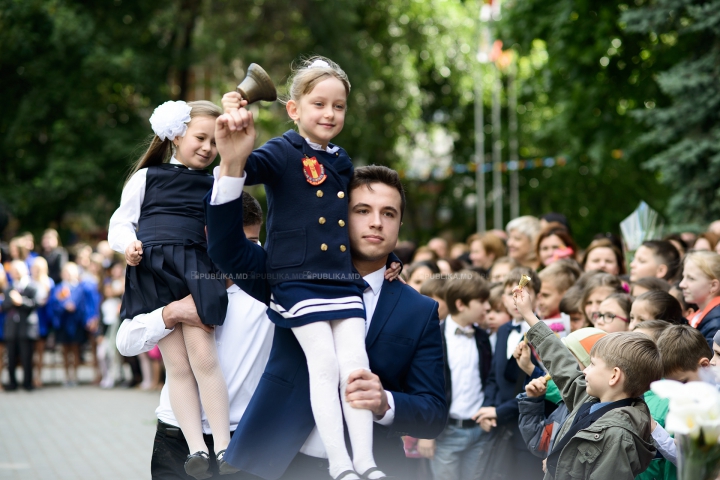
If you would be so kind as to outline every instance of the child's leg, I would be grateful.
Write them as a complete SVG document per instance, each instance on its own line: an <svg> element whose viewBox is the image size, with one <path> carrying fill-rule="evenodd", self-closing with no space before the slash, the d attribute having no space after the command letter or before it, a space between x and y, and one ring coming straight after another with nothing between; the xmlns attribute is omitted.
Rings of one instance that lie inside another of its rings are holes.
<svg viewBox="0 0 720 480"><path fill-rule="evenodd" d="M334 478L344 471L353 469L353 465L350 459L345 443L341 409L338 397L339 371L331 327L329 322L320 321L292 329L305 354L308 366L310 386L310 397L313 414L320 436L324 444L329 462L330 475Z"/></svg>
<svg viewBox="0 0 720 480"><path fill-rule="evenodd" d="M371 468L376 467L372 451L373 439L373 419L371 410L353 408L346 400L345 394L347 386L347 379L351 372L361 369L369 370L369 362L365 347L365 320L361 318L344 319L331 322L340 375L340 396L353 451L353 461L356 471L362 474ZM370 479L384 476L381 471L369 475Z"/></svg>
<svg viewBox="0 0 720 480"><path fill-rule="evenodd" d="M199 390L201 400L213 434L214 448L216 453L227 448L230 440L229 425L229 403L227 386L220 367L215 342L214 332L209 333L198 327L184 327L183 333L186 349L193 374Z"/></svg>
<svg viewBox="0 0 720 480"><path fill-rule="evenodd" d="M201 419L201 409L197 386L189 363L183 335L182 325L178 324L173 331L158 343L165 362L168 381L170 403L175 417L187 442L191 454L200 451L209 453L202 434Z"/></svg>

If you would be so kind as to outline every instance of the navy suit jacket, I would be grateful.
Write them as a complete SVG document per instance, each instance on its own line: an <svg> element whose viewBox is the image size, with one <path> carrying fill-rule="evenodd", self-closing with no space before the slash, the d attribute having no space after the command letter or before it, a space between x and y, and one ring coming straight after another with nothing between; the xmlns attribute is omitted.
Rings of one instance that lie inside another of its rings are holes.
<svg viewBox="0 0 720 480"><path fill-rule="evenodd" d="M376 464L386 472L399 478L403 474L405 457L400 435L409 435L419 438L436 438L444 429L449 409L445 400L442 344L436 303L399 281L385 281L366 338L366 345L371 371L379 376L384 389L391 391L395 402L394 423L388 427L374 423L374 449ZM271 480L279 478L302 447L315 425L310 403L308 370L304 354L291 329L276 328L268 364L251 401L234 434L225 458L228 462L244 471ZM211 206L206 196L206 216L208 231L208 253L220 271L233 275L235 283L255 298L268 303L270 285L261 278L265 271L266 251L246 239L242 230L241 199L222 205Z"/></svg>

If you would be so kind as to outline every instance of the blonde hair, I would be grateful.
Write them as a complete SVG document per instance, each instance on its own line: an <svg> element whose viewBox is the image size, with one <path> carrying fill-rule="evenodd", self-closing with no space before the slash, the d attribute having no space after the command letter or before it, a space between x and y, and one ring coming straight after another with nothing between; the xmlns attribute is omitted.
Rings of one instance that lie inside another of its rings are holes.
<svg viewBox="0 0 720 480"><path fill-rule="evenodd" d="M133 165L127 178L125 184L130 180L135 173L144 168L157 165L168 162L172 154L173 146L172 140L168 139L162 140L155 134L151 139L146 151ZM191 107L190 118L192 119L199 116L207 116L217 118L222 114L221 108L211 102L204 100L187 102L187 105Z"/></svg>
<svg viewBox="0 0 720 480"><path fill-rule="evenodd" d="M651 383L663 377L663 364L659 348L653 340L648 336L639 332L617 332L608 334L602 338L592 347L591 356L603 360L609 369L619 368L626 377L623 386L624 393L631 397L636 397L641 395L649 389Z"/></svg>
<svg viewBox="0 0 720 480"><path fill-rule="evenodd" d="M716 279L720 280L720 254L708 251L698 251L687 254L684 261L684 265L691 260L709 279Z"/></svg>
<svg viewBox="0 0 720 480"><path fill-rule="evenodd" d="M485 233L483 234L472 234L467 240L467 245L471 247L473 242L479 241L486 253L494 256L493 261L502 258L506 253L506 247L502 239L491 233Z"/></svg>
<svg viewBox="0 0 720 480"><path fill-rule="evenodd" d="M297 102L302 96L312 92L316 85L328 78L333 77L337 78L343 85L348 96L349 96L351 87L349 80L345 72L334 62L326 57L318 56L313 56L306 59L302 59L299 66L293 69L293 72L288 80L287 89L288 93L286 98L280 99L281 103L286 103L290 100ZM328 65L313 65L315 61L324 62Z"/></svg>

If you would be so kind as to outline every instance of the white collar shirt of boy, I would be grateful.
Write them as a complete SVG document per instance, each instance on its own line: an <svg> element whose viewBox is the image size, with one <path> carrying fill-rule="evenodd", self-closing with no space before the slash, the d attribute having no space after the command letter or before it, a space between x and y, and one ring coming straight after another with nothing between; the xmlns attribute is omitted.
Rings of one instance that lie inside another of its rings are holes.
<svg viewBox="0 0 720 480"><path fill-rule="evenodd" d="M384 279L386 268L384 265L382 268L363 277L363 278L369 285L363 293L363 298L366 314L366 336L369 329L373 315L376 309ZM315 426L299 451L299 452L309 456L320 458L327 458L327 454L316 426ZM385 416L379 419L373 416L375 422L381 425L387 426L392 424L394 420L395 410L395 406L394 399L391 392L386 391L388 402L390 409L386 412Z"/></svg>
<svg viewBox="0 0 720 480"><path fill-rule="evenodd" d="M450 315L446 319L445 333L448 366L450 370L452 390L451 395L452 399L449 411L449 416L454 419L464 420L468 419L480 409L484 400L479 368L479 355L476 342L474 337L469 337L463 332L473 332L472 327L462 327L454 321Z"/></svg>
<svg viewBox="0 0 720 480"><path fill-rule="evenodd" d="M310 141L309 138L305 138L305 139L307 143L312 149L320 151L325 151L330 154L336 153L339 149L341 147L335 146L324 148L319 144Z"/></svg>
<svg viewBox="0 0 720 480"><path fill-rule="evenodd" d="M496 348L497 338L497 331L489 334L489 339L491 347L491 350L494 354Z"/></svg>
<svg viewBox="0 0 720 480"><path fill-rule="evenodd" d="M520 332L515 329L510 331L508 336L507 343L507 352L506 350L507 359L510 359L513 355L515 349L522 339L524 335L529 329L526 323L522 320L512 319L511 323L513 327L520 326Z"/></svg>

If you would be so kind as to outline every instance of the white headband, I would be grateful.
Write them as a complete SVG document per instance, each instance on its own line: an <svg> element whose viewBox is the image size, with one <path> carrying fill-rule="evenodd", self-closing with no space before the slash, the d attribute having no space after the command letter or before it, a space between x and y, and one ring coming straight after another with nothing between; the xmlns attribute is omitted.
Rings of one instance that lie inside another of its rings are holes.
<svg viewBox="0 0 720 480"><path fill-rule="evenodd" d="M321 59L316 59L312 64L307 67L310 68L328 68L330 67L329 63Z"/></svg>
<svg viewBox="0 0 720 480"><path fill-rule="evenodd" d="M177 137L183 137L187 130L187 123L191 121L190 113L192 109L185 101L167 101L155 109L149 120L154 133L163 141L166 139L173 140Z"/></svg>

